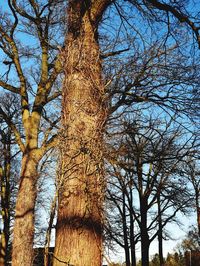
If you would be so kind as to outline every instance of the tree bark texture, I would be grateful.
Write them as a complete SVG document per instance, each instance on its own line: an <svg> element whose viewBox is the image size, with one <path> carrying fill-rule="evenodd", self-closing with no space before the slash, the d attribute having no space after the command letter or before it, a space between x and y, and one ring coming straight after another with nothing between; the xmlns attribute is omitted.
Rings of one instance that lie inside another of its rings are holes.
<svg viewBox="0 0 200 266"><path fill-rule="evenodd" d="M33 262L34 257L33 250L34 228L34 212L37 193L37 184L38 176L37 167L40 159L38 155L38 131L40 118L36 112L33 112L31 116L27 116L24 122L25 131L26 135L26 147L23 153L21 167L20 180L18 193L15 210L15 214L14 235L12 246L12 266L31 266Z"/></svg>
<svg viewBox="0 0 200 266"><path fill-rule="evenodd" d="M106 117L105 94L102 79L102 69L100 59L100 52L97 37L97 29L98 21L109 1L69 1L68 12L68 33L66 41L66 48L64 56L65 62L65 81L63 89L63 100L62 129L60 142L61 156L61 170L60 177L58 181L59 192L58 207L58 215L56 233L56 244L54 258L54 266L67 264L77 266L100 266L102 258L102 202L104 195L104 184L102 170L102 139L103 129Z"/></svg>
<svg viewBox="0 0 200 266"><path fill-rule="evenodd" d="M12 265L15 266L24 265L28 266L33 264L33 250L34 228L34 211L37 192L36 194L37 187L36 189L37 178L38 174L37 173L37 163L33 156L30 152L24 155L22 161L21 178L17 200L16 205L15 222L14 231L14 235L12 253Z"/></svg>

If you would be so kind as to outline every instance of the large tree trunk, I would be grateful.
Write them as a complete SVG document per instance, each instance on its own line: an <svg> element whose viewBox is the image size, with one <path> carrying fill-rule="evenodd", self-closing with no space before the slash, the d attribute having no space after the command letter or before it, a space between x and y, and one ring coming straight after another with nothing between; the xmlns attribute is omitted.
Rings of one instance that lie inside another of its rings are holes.
<svg viewBox="0 0 200 266"><path fill-rule="evenodd" d="M82 266L100 266L102 258L102 200L104 196L104 184L102 174L102 136L105 119L106 119L105 96L101 73L102 73L99 46L97 39L97 25L92 18L95 13L106 7L105 3L110 1L91 1L91 3L84 1L70 1L68 9L68 35L66 41L65 62L65 74L66 76L63 91L63 111L62 122L63 126L62 135L60 143L61 149L61 170L59 184L58 215L56 231L56 244L54 258L54 266L63 265L64 262L71 265ZM92 2L93 6L89 6ZM94 5L97 5L95 10Z"/></svg>

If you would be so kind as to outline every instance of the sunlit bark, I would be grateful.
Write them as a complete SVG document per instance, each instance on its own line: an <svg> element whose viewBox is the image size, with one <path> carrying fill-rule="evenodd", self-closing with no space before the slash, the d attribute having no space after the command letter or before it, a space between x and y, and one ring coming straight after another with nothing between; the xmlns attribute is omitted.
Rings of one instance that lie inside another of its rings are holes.
<svg viewBox="0 0 200 266"><path fill-rule="evenodd" d="M62 172L60 174L59 187L60 185L59 194L58 217L56 232L56 245L54 259L54 266L60 265L64 262L78 266L100 266L102 257L102 204L104 184L102 174L102 136L104 124L106 118L105 95L101 72L100 52L97 37L97 29L98 21L102 14L103 8L110 1L95 1L89 6L85 5L82 1L70 1L68 12L68 35L66 40L65 63L65 73L66 77L63 89L63 115L62 119L63 127L60 145L61 149Z"/></svg>
<svg viewBox="0 0 200 266"><path fill-rule="evenodd" d="M20 179L19 190L16 205L15 217L14 234L12 253L12 266L24 265L31 266L33 262L33 249L34 227L34 212L35 204L37 193L37 189L36 185L38 176L37 169L38 160L33 148L30 147L23 155L21 169L21 174Z"/></svg>

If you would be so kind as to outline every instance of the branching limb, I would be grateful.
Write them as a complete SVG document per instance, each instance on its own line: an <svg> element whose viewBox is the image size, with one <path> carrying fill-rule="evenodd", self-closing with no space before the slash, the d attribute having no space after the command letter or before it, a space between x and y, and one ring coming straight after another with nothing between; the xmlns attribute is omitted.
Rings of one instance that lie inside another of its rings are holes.
<svg viewBox="0 0 200 266"><path fill-rule="evenodd" d="M11 37L13 38L13 35L16 28L18 24L18 18L16 13L12 5L11 0L8 0L8 3L9 7L11 10L14 17L15 21L10 32Z"/></svg>
<svg viewBox="0 0 200 266"><path fill-rule="evenodd" d="M125 48L127 49L118 50L118 51L109 52L105 54L103 54L100 56L102 59L106 59L105 58L113 56L118 55L124 52L129 51L129 48Z"/></svg>
<svg viewBox="0 0 200 266"><path fill-rule="evenodd" d="M15 137L17 143L19 147L22 152L25 152L25 147L24 143L23 143L19 132L17 128L16 127L16 126L6 114L0 106L0 114L3 118L7 124L11 129Z"/></svg>
<svg viewBox="0 0 200 266"><path fill-rule="evenodd" d="M180 21L178 22L185 23L191 28L195 35L200 49L200 35L199 33L200 27L197 27L193 21L191 21L189 17L185 14L168 4L162 3L156 0L146 0L146 2L150 3L152 6L160 10L165 11L170 13Z"/></svg>
<svg viewBox="0 0 200 266"><path fill-rule="evenodd" d="M14 93L19 94L20 94L20 89L9 84L1 80L0 81L0 87L2 87L7 90Z"/></svg>

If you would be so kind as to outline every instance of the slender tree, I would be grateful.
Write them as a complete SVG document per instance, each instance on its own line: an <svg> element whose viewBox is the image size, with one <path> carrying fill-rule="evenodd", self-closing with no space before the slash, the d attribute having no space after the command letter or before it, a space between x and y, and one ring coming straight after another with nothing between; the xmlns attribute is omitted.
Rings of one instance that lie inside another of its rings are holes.
<svg viewBox="0 0 200 266"><path fill-rule="evenodd" d="M9 128L7 132L1 132L1 141L3 148L2 146L1 152L3 153L1 156L1 163L4 165L0 165L0 171L1 179L0 177L1 185L1 195L0 199L1 205L1 216L3 227L0 238L0 266L7 265L9 254L9 248L10 226L10 199L11 193L10 189L11 171L11 133Z"/></svg>
<svg viewBox="0 0 200 266"><path fill-rule="evenodd" d="M0 47L3 57L3 62L4 66L0 81L1 88L12 92L19 96L21 104L20 108L21 128L16 125L12 118L9 118L3 108L0 106L0 114L11 129L22 154L21 168L19 189L16 204L15 217L12 260L12 265L32 265L33 261L33 242L34 236L35 206L37 191L37 183L39 175L38 170L38 165L43 156L55 143L55 132L52 131L57 121L56 114L51 120L50 113L46 112L46 107L52 109L50 103L61 94L57 87L59 78L57 78L62 69L60 58L58 55L59 51L58 44L62 44L63 38L59 34L61 27L62 12L57 13L58 7L62 6L62 1L47 1L46 3L34 1L26 1L22 3L15 1L7 0L8 7L7 11L1 13L0 30ZM44 120L47 124L47 128L43 128Z"/></svg>
<svg viewBox="0 0 200 266"><path fill-rule="evenodd" d="M0 192L1 223L3 227L0 238L0 265L7 265L10 259L11 247L11 231L13 218L13 214L14 202L16 198L16 192L15 194L16 187L17 182L15 173L19 170L19 166L18 162L16 158L19 153L16 143L13 138L13 134L10 127L6 124L3 118L1 116L0 137L0 161L1 159L0 170L1 175L0 182ZM18 100L16 96L9 93L5 93L0 99L0 102L2 107L10 119L12 117L16 124L18 123L19 107Z"/></svg>
<svg viewBox="0 0 200 266"><path fill-rule="evenodd" d="M194 196L194 204L196 211L196 218L198 231L199 241L199 246L200 244L200 175L199 164L199 160L196 158L195 157L197 157L196 154L195 154L194 158L190 157L189 156L185 163L185 166L183 166L182 173L184 175L188 178L192 186L192 193Z"/></svg>

